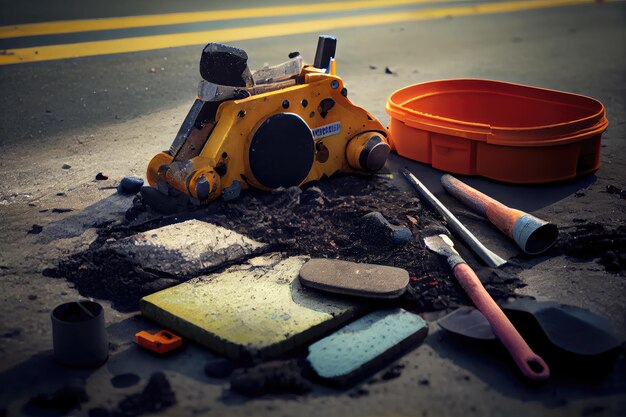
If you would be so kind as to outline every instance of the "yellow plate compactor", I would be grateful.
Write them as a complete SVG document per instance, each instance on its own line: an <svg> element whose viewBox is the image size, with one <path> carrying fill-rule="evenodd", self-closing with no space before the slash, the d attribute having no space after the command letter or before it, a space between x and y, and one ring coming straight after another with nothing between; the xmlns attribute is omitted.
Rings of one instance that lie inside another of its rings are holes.
<svg viewBox="0 0 626 417"><path fill-rule="evenodd" d="M319 39L314 65L304 65L300 53L292 53L286 63L251 72L247 64L248 55L243 50L212 42L203 49L200 64L201 81L198 88L198 95L169 150L158 154L149 162L147 178L150 185L169 195L182 193L203 204L223 195L225 200L236 198L242 189L250 187L263 190L302 185L337 173L374 172L383 167L389 154L388 133L384 126L369 113L349 100L342 79L335 75L336 38L323 36Z"/></svg>

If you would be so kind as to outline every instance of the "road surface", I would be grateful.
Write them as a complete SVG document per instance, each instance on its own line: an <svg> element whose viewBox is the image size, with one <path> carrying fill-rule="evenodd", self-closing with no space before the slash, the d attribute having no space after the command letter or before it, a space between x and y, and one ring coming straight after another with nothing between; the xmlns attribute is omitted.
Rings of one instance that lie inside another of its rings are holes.
<svg viewBox="0 0 626 417"><path fill-rule="evenodd" d="M126 175L143 176L150 157L168 147L195 95L201 46L210 40L228 43L248 51L251 69L284 61L290 51L299 51L312 62L318 34L332 34L338 37L337 70L348 86L350 98L386 123L385 100L396 89L419 82L451 78L495 79L593 96L605 104L610 127L603 137L602 167L595 175L567 183L537 187L505 185L478 178L467 179L470 184L488 189L503 201L570 227L580 218L614 227L625 224L624 201L605 191L607 185L626 186L626 14L625 2L561 1L396 1L291 3L283 0L222 2L186 1L68 1L63 3L1 0L0 5L0 237L0 385L0 415L19 415L26 400L37 393L56 389L73 375L86 378L90 398L79 414L98 406L111 407L136 388L114 389L109 382L112 375L130 371L144 378L164 368L178 396L178 404L168 412L178 415L284 415L315 416L407 415L430 416L626 415L626 366L623 356L609 375L597 380L558 376L538 387L525 384L508 368L472 347L451 344L432 322L428 341L397 361L405 366L399 378L372 384L364 383L344 392L318 386L312 394L297 397L276 395L250 401L226 395L228 382L206 377L203 364L214 355L194 345L170 362L138 354L129 338L142 325L133 314L118 312L104 301L109 334L118 349L105 366L93 372L82 371L69 375L51 363L50 311L55 304L76 299L79 294L64 280L44 277L41 272L82 244L79 238L45 246L26 233L34 223L46 227L111 196L113 183ZM574 263L563 255L540 260L521 275L527 285L520 292L585 307L609 317L626 330L626 282L623 275L608 273L592 259ZM451 207L460 207L435 184L440 173L419 164L410 165ZM98 171L111 176L110 182L95 182ZM485 232L476 232L489 242L499 241ZM68 213L53 212L52 208L73 209ZM394 159L399 166L411 163Z"/></svg>

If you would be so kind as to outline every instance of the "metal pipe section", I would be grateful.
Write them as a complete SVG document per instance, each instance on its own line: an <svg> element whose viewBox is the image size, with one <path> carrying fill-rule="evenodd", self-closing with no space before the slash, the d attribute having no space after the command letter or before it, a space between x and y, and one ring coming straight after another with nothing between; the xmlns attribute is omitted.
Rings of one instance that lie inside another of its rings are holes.
<svg viewBox="0 0 626 417"><path fill-rule="evenodd" d="M446 174L441 177L442 186L449 193L473 210L485 217L501 231L514 240L525 253L531 255L538 255L545 252L555 244L558 238L558 230L557 226L520 210L511 208L469 186L451 175Z"/></svg>

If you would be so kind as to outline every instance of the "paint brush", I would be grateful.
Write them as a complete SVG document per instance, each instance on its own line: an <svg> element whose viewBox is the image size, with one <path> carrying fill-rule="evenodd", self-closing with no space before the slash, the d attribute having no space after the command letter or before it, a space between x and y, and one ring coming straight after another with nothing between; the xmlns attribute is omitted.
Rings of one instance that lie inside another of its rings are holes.
<svg viewBox="0 0 626 417"><path fill-rule="evenodd" d="M489 323L494 333L502 343L510 354L524 376L532 380L546 380L550 374L548 366L542 358L535 354L509 320L485 289L473 270L463 259L454 248L454 244L447 235L442 234L426 237L424 241L427 247L434 252L445 258L453 274L477 308L485 317Z"/></svg>

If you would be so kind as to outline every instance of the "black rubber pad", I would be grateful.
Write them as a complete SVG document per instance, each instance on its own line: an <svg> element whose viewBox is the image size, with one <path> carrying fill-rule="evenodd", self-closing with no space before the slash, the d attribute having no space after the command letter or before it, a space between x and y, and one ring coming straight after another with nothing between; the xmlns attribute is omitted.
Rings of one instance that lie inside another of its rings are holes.
<svg viewBox="0 0 626 417"><path fill-rule="evenodd" d="M312 133L305 121L298 115L290 113L281 113L269 117L261 125L254 134L250 146L249 159L250 167L255 178L263 185L269 188L287 187L299 185L308 175L314 161L314 145Z"/></svg>
<svg viewBox="0 0 626 417"><path fill-rule="evenodd" d="M205 80L216 84L237 87L246 87L246 81L242 75L247 68L247 63L248 57L245 51L237 48L215 43L209 43L202 51L199 68L201 76Z"/></svg>

